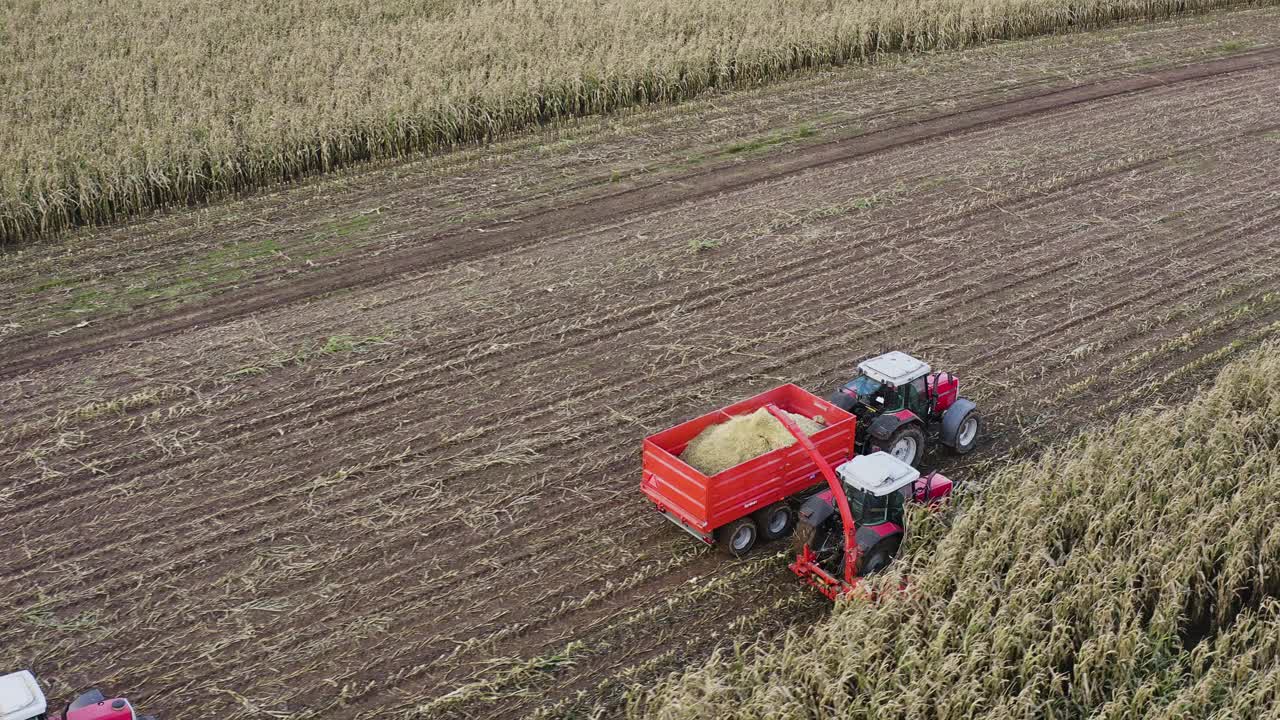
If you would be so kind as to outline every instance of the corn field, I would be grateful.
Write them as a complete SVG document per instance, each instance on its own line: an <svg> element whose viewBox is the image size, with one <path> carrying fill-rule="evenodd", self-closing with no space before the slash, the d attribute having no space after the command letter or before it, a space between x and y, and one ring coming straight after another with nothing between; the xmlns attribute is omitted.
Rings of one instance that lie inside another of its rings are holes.
<svg viewBox="0 0 1280 720"><path fill-rule="evenodd" d="M805 67L862 60L881 52L955 48L998 38L1017 38L1135 18L1154 18L1233 4L1232 0L866 0L841 4L830 0L767 0L744 4L730 0L483 0L475 2L369 2L365 0L234 2L213 6L193 0L105 0L92 3L4 3L0 14L0 174L0 245L80 225L110 222L170 204L191 204L364 161L488 139L532 124L652 102L678 100L712 87L749 85Z"/></svg>
<svg viewBox="0 0 1280 720"><path fill-rule="evenodd" d="M1273 718L1280 703L1280 510L1273 497L1280 480L1280 360L1273 345L1225 370L1216 385L1187 406L1139 416L1073 441L1037 462L1004 470L973 500L936 545L914 542L911 591L891 594L877 604L850 602L812 632L793 634L775 649L740 649L634 700L633 715L663 718L1006 718Z"/></svg>

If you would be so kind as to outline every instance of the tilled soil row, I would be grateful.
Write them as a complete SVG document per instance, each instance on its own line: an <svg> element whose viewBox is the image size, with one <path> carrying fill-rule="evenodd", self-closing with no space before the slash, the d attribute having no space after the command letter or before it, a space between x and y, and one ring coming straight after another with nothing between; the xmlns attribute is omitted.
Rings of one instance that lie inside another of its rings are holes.
<svg viewBox="0 0 1280 720"><path fill-rule="evenodd" d="M260 517L263 527L279 527L278 519L269 514L262 514L269 506L261 504L262 496L250 497L251 505L227 505L227 497L206 498L204 507L172 506L173 518L158 517L159 524L168 530L183 530L182 518L200 518L200 521L193 520L187 529L193 529L198 522L210 517L210 513L245 514L251 510ZM229 438L227 444L248 444L262 448L277 459L287 459L292 467L302 463L302 471L292 474L293 479L300 480L309 473L321 469L308 470L305 466L306 457L291 458L280 454L292 447L306 454L309 448L293 445L270 449L262 443L271 435L258 438L240 436ZM504 440L500 418L494 425L488 427L475 439L465 441L462 447L453 446L449 452L468 449L478 453L494 443L502 444ZM549 414L546 404L541 402L523 407L511 408L512 413L523 418L519 433L535 434L539 432L538 421L540 417ZM1233 246L1207 242L1212 236L1191 235L1187 245L1210 251L1217 255L1212 262L1203 261L1201 273L1208 273L1210 268L1221 267L1225 258L1221 257ZM1149 290L1141 293L1120 297L1110 305L1085 316L1079 316L1066 323L1059 325L1064 331L1069 327L1118 308L1139 301L1154 292ZM413 458L415 462L434 460L445 446L428 444L414 449ZM42 556L40 563L30 566L34 568L52 562L82 561L88 558L82 554L60 556L55 554ZM158 470L169 469L152 467L148 472L146 464L139 465L143 470L136 473L129 473L130 468L122 459L124 477L117 479L121 482L129 482L134 479L130 475L142 476ZM956 321L940 317L926 327L919 328L922 333L939 332L948 323ZM548 438L554 438L554 431L561 420L552 414L540 423L548 432ZM275 506L280 508L281 519L289 512L288 496L276 496L269 498ZM193 463L200 459L198 454L167 461L169 468ZM1038 274L1031 279L1051 278L1065 268L1060 266L1049 266L1048 270ZM1061 287L1039 283L1040 295L1052 297ZM104 463L95 458L84 458L85 462L104 471L112 470L110 463ZM351 459L360 465L376 460L377 448L370 448L371 456ZM825 346L825 351L851 340L856 342L856 338L839 338ZM580 401L588 401L593 391L584 387L576 394ZM198 548L199 544L192 544L184 550L180 548L171 548L181 557ZM628 386L638 386L642 383L633 379L622 384L618 389L630 393ZM206 465L202 471L212 474L224 473L228 468L210 467ZM532 448L538 451L546 450L557 443L552 439ZM352 489L350 496L333 498L340 505L353 499L358 491ZM1148 253L1145 262L1151 263L1153 256L1166 254L1170 248L1164 248L1156 252ZM399 491L388 495L385 499L393 500L402 499L409 491ZM289 430L285 435L303 434L304 427L290 429L286 424L280 428ZM900 301L901 297L889 297L886 306L891 308ZM1012 346L1002 353L1005 357L1013 356L1018 347ZM96 549L99 554L110 555L114 548L105 547ZM595 421L604 421L607 411L597 411ZM93 474L88 474L85 481L87 492L94 479ZM243 535L252 528L238 527L237 534ZM578 416L581 421L590 423L594 420L589 416ZM1028 303L1028 298L1015 298L1014 303ZM1131 265L1132 270L1141 271L1141 265ZM355 428L336 431L339 436ZM423 439L410 436L403 440L408 441ZM566 394L564 401L574 398L574 394ZM1016 286L1005 287L1004 293L1013 290ZM376 418L365 418L361 420L373 423ZM1034 342L1040 338L1034 336L1025 342ZM813 351L812 347L802 347L798 350ZM983 301L989 298L979 297L970 301ZM951 298L941 297L939 302L947 302ZM375 472L377 467L368 468L365 472ZM1046 304L1055 302L1051 299L1042 301ZM1019 284L1026 284L1029 280L1020 280ZM259 492L266 487L254 487ZM397 458L396 463L402 463L403 459ZM1025 278L1025 270L1019 274ZM591 452L591 448L583 448L587 452ZM1246 252L1241 248L1237 254ZM128 457L126 452L119 457ZM1187 280L1196 279L1194 275ZM40 502L53 500L49 498Z"/></svg>
<svg viewBox="0 0 1280 720"><path fill-rule="evenodd" d="M527 424L526 422L525 424ZM526 420L527 420L527 419L526 418Z"/></svg>
<svg viewBox="0 0 1280 720"><path fill-rule="evenodd" d="M687 309L696 309L731 300L735 297L744 298L764 287L784 288L809 273L814 257L809 255L788 261L777 269L792 267L797 271L786 276L771 272L768 279L759 273L744 273L728 283L670 298L636 309L605 313L602 319L575 326L572 331L559 334L558 343L541 342L550 348L537 357L555 356L573 347L596 344L612 335L656 323L662 312L677 306ZM443 364L425 366L425 370L406 375L404 365L397 369L397 377L391 383L380 377L367 383L348 381L339 394L328 398L313 399L296 407L310 418L341 403L355 402L348 410L327 416L329 423L353 411L371 414L388 405L393 405L404 391L418 394L440 392L450 381L428 385L410 385L449 369L450 361L441 357ZM222 423L222 429L208 427L202 418L193 418L186 423L170 426L175 430L199 426L203 436L225 440L224 432L234 428L243 433L258 428L278 428L288 423L289 417L280 413L262 413L260 409L251 406L248 420L221 412L216 416ZM469 357L469 373L489 373L508 368L517 361L526 364L535 357L525 350L517 354L496 352L488 354L505 360L498 365L480 368L475 363L487 354ZM892 241L900 252L925 241L912 241L912 232L905 231L894 235L880 235L873 240L857 243L848 249L855 252L879 242ZM963 212L960 224L948 228L936 220L932 223L934 230L956 231L965 227L964 220L992 208L988 205ZM1104 173L1073 180L1074 185L1089 182L1105 176L1134 171L1147 162L1114 168ZM137 472L153 473L164 468L138 464L138 455L121 458ZM113 469L100 457L82 459L106 472ZM1028 211L1015 200L1001 205L1003 210ZM33 507L49 500L37 494L29 499ZM431 356L432 350L414 354L413 362L422 365L422 355ZM13 452L18 455L26 450L21 442L15 444ZM1040 272L1041 276L1051 275L1055 268L1050 266ZM369 393L380 393L384 400L376 402ZM1054 190L1060 193L1073 185L1062 185ZM277 401L273 405L289 407L286 402ZM270 392L270 388L260 387L257 392ZM230 394L231 399L244 397L239 394ZM432 347L441 344L433 338Z"/></svg>
<svg viewBox="0 0 1280 720"><path fill-rule="evenodd" d="M742 189L809 170L956 133L980 129L1023 117L1144 90L1274 66L1280 62L1280 50L1266 50L1139 76L1041 93L1012 101L940 116L907 126L900 126L814 146L777 161L734 166L691 174L677 181L638 188L537 214L512 218L513 227L502 225L434 237L419 248L392 257L353 262L326 277L318 277L267 292L238 297L234 294L222 295L218 301L198 308L182 309L161 318L121 323L102 332L78 334L68 341L13 342L0 369L1 380L47 365L132 342L172 334L187 328L216 323L335 292L379 283L416 269L455 264L491 253L545 240L549 236L565 237L567 228L586 228L638 212L649 212Z"/></svg>
<svg viewBox="0 0 1280 720"><path fill-rule="evenodd" d="M638 440L647 432L787 379L820 391L843 379L857 357L896 346L960 372L989 419L989 446L965 461L929 456L963 483L980 483L981 466L1152 398L1172 398L1211 372L1234 340L1252 345L1280 331L1280 279L1265 270L1280 260L1275 170L1255 162L1275 146L1275 60L1250 67L1264 52L1224 72L1081 100L1028 111L992 104L993 121L822 163L823 153L874 137L918 131L914 125L738 163L717 190L573 222L526 244L517 228L501 228L513 246L394 274L342 295L288 305L206 327L176 326L149 344L112 344L101 358L78 351L10 378L4 418L27 423L0 452L0 471L22 475L0 505L16 519L0 535L20 550L0 566L0 603L22 619L0 627L0 646L26 664L63 668L53 676L123 687L160 712L197 703L233 718L298 712L338 717L497 717L543 709L569 716L616 709L622 687L701 659L719 644L809 621L823 608L768 555L733 563L706 552L655 515L635 491ZM262 359L270 344L293 348L312 336L358 335L361 323L385 325L399 336L363 351L306 352L274 365ZM121 411L68 413L96 396L108 400L158 386L172 392ZM59 531L81 518L143 518L84 538ZM673 258L669 249L710 235L723 245ZM482 299L474 310L450 307L455 292ZM267 368L230 381L225 376L256 362Z"/></svg>

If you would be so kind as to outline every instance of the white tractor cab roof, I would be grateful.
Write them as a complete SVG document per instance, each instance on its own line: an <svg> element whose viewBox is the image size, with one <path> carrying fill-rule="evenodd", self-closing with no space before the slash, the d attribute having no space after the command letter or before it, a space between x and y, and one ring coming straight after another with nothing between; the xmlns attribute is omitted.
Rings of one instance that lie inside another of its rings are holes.
<svg viewBox="0 0 1280 720"><path fill-rule="evenodd" d="M837 473L849 486L869 492L876 496L884 496L913 484L920 477L920 473L910 465L883 451L879 451L868 455L858 455L837 467Z"/></svg>
<svg viewBox="0 0 1280 720"><path fill-rule="evenodd" d="M31 672L24 670L0 676L0 720L30 720L45 714L47 707L44 695Z"/></svg>
<svg viewBox="0 0 1280 720"><path fill-rule="evenodd" d="M877 381L895 388L903 386L920 377L927 375L930 371L930 365L902 352L894 351L866 360L858 365L859 371Z"/></svg>

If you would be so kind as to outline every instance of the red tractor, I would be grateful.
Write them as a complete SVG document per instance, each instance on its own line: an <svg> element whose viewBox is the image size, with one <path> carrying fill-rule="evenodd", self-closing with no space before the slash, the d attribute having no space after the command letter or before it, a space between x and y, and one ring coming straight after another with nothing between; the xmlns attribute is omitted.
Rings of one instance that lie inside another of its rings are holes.
<svg viewBox="0 0 1280 720"><path fill-rule="evenodd" d="M0 676L0 720L155 720L150 716L137 716L127 698L106 698L98 689L92 689L80 695L65 706L61 712L49 713L45 697L33 674L24 670Z"/></svg>
<svg viewBox="0 0 1280 720"><path fill-rule="evenodd" d="M933 505L951 494L953 481L936 472L925 476L905 462L884 451L855 456L833 469L809 439L785 413L770 405L769 410L795 437L819 469L827 483L828 489L811 496L802 504L793 538L798 557L788 567L806 582L833 600L855 588L859 578L883 570L896 555L905 533L905 503L912 500Z"/></svg>
<svg viewBox="0 0 1280 720"><path fill-rule="evenodd" d="M882 450L912 466L918 466L926 448L926 438L932 436L958 454L966 454L976 447L981 421L974 402L959 395L959 380L954 375L943 372L932 373L929 365L907 354L895 351L864 361L858 365L859 375L832 394L829 402L859 418L855 450L860 454L870 454Z"/></svg>

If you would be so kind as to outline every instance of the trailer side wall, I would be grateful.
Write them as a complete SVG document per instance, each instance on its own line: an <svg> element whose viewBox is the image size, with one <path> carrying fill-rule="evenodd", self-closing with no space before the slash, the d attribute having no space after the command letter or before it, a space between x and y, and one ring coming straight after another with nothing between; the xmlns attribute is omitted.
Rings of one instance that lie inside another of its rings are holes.
<svg viewBox="0 0 1280 720"><path fill-rule="evenodd" d="M691 440L707 428L735 416L748 414L770 403L784 410L811 418L821 417L827 426L810 437L825 460L835 465L852 456L856 421L852 415L795 385L788 384L699 417L648 437L644 440L642 490L663 511L668 512L698 534L707 534L756 510L805 490L822 481L819 471L807 453L797 444L768 453L709 477L682 461L679 456Z"/></svg>

